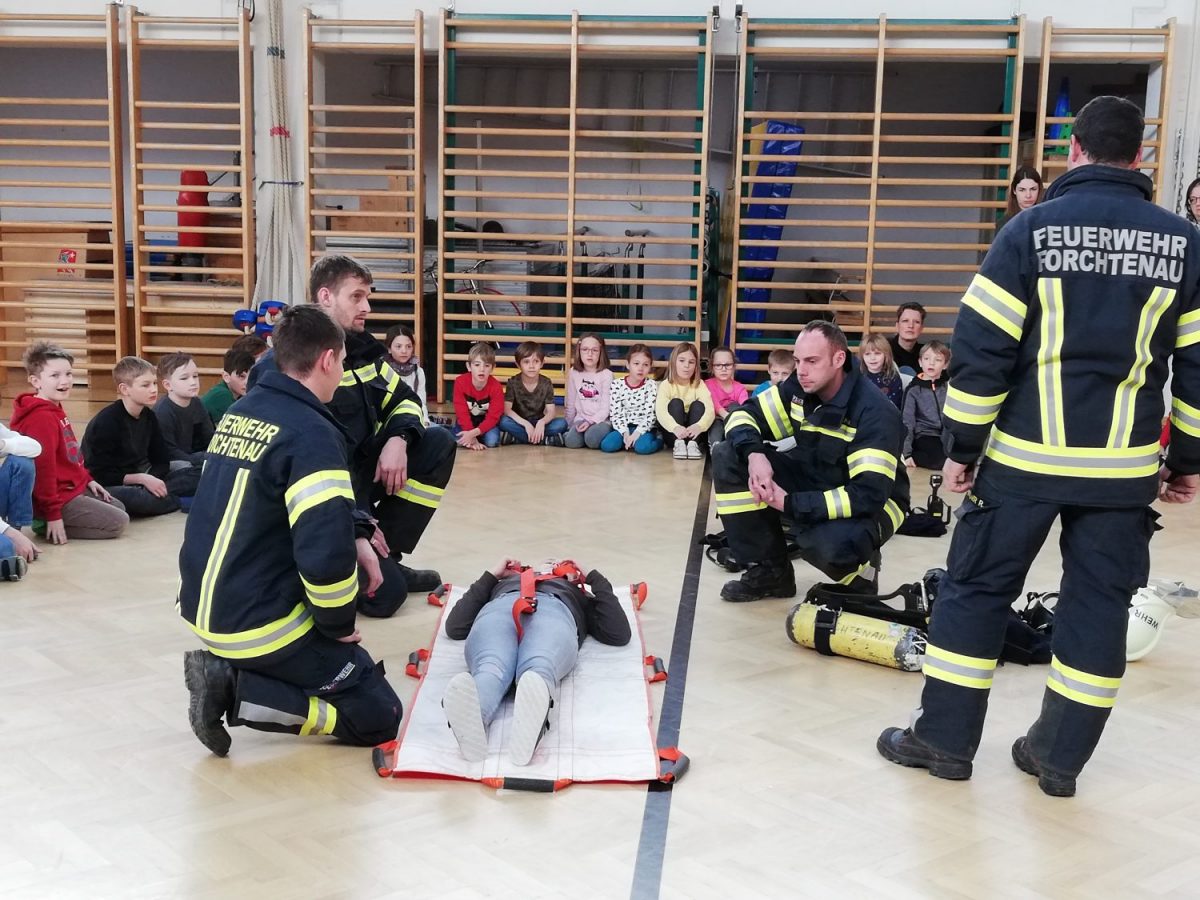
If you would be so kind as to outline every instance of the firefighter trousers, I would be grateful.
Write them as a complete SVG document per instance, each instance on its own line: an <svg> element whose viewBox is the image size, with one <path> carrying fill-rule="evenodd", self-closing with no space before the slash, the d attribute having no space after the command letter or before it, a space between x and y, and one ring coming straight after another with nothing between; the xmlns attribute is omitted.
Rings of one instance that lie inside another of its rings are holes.
<svg viewBox="0 0 1200 900"><path fill-rule="evenodd" d="M947 561L948 576L941 582L932 615L924 666L925 682L913 731L922 742L951 757L972 760L981 737L992 680L1001 653L1009 610L1023 589L1028 571L1056 519L1061 521L1062 578L1052 633L1052 657L1040 715L1028 732L1030 750L1045 770L1074 778L1089 760L1109 717L1125 667L1125 646L1131 597L1149 576L1149 541L1158 515L1147 507L1115 508L1082 507L1023 499L977 486L960 507Z"/></svg>
<svg viewBox="0 0 1200 900"><path fill-rule="evenodd" d="M780 513L769 507L754 509L758 504L737 502L748 495L748 469L727 440L714 446L712 453L714 485L718 503L718 509L734 559L743 564L768 563L786 564L789 557ZM876 574L877 551L894 533L894 523L884 512L872 517L860 517L791 524L791 533L801 558L838 583L850 585L860 578L870 583ZM824 490L830 486L813 485L802 464L785 454L770 453L775 482L788 492Z"/></svg>
<svg viewBox="0 0 1200 900"><path fill-rule="evenodd" d="M395 495L385 495L381 486L375 484L375 515L392 552L412 553L440 504L452 474L457 446L453 435L448 429L430 425L416 442L408 448L408 477L402 488Z"/></svg>
<svg viewBox="0 0 1200 900"><path fill-rule="evenodd" d="M230 725L243 725L257 730L305 735L330 735L346 743L361 746L373 746L396 738L402 715L402 703L386 679L382 661L376 664L359 644L345 643L318 634L310 638L299 650L279 662L256 666L253 660L230 660L237 670L234 706L228 717Z"/></svg>

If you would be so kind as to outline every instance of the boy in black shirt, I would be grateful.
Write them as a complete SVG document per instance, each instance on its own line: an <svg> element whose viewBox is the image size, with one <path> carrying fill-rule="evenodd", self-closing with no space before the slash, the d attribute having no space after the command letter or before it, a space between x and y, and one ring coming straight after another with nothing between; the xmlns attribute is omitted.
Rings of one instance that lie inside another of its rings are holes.
<svg viewBox="0 0 1200 900"><path fill-rule="evenodd" d="M124 505L131 517L145 517L165 514L180 508L183 497L189 505L199 479L200 467L189 463L172 471L170 450L162 436L157 418L150 409L157 398L157 381L155 368L146 360L136 357L125 357L114 366L113 374L120 398L99 412L88 425L82 443L84 459L94 478Z"/></svg>
<svg viewBox="0 0 1200 900"><path fill-rule="evenodd" d="M214 426L207 410L199 399L200 376L192 355L180 352L166 354L159 362L157 374L166 396L157 401L154 409L163 437L172 453L172 468L182 468L180 461L202 465L205 452L214 433Z"/></svg>

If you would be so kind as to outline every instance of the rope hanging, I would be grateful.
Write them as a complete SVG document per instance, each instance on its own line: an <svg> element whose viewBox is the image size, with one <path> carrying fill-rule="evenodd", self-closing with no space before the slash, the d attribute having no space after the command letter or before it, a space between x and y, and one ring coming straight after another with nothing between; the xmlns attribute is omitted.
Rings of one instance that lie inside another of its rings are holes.
<svg viewBox="0 0 1200 900"><path fill-rule="evenodd" d="M287 126L286 87L282 0L270 0L267 9L269 40L267 51L270 100L270 149L273 179L259 179L258 188L262 191L259 206L265 216L265 241L262 249L259 276L253 297L255 307L264 299L280 300L292 304L305 301L305 266L300 259L295 213L294 190L303 183L293 179L291 156L291 134Z"/></svg>

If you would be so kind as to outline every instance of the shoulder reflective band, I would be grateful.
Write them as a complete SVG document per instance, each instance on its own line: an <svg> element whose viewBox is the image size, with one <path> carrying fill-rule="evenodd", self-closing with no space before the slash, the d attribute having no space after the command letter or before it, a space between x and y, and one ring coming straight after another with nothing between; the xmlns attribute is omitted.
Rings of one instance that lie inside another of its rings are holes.
<svg viewBox="0 0 1200 900"><path fill-rule="evenodd" d="M1081 704L1101 708L1110 708L1114 706L1121 679L1117 677L1105 677L1095 675L1067 666L1054 655L1051 662L1051 667L1047 680L1047 687L1068 699Z"/></svg>
<svg viewBox="0 0 1200 900"><path fill-rule="evenodd" d="M1180 316L1177 322L1177 331L1175 349L1179 350L1200 342L1200 310L1193 310Z"/></svg>
<svg viewBox="0 0 1200 900"><path fill-rule="evenodd" d="M270 654L296 641L312 629L314 624L311 612L302 601L288 615L260 627L244 631L224 634L214 633L193 625L193 630L215 655L232 659L254 658Z"/></svg>
<svg viewBox="0 0 1200 900"><path fill-rule="evenodd" d="M955 386L952 382L948 385L944 411L946 418L970 425L990 425L996 418L1009 392L989 396L972 394Z"/></svg>
<svg viewBox="0 0 1200 900"><path fill-rule="evenodd" d="M1064 336L1062 280L1043 278L1038 280L1038 290L1040 309L1040 335L1037 356L1037 377L1042 439L1044 443L1056 447L1065 446L1066 440L1063 407L1064 402L1061 375L1061 353Z"/></svg>
<svg viewBox="0 0 1200 900"><path fill-rule="evenodd" d="M851 479L863 474L876 473L884 476L890 479L894 479L898 462L895 456L883 450L872 448L865 448L850 453L847 458L848 472Z"/></svg>
<svg viewBox="0 0 1200 900"><path fill-rule="evenodd" d="M768 508L766 503L756 501L750 491L722 493L716 493L715 498L716 512L718 516L723 516L741 513L752 512Z"/></svg>
<svg viewBox="0 0 1200 900"><path fill-rule="evenodd" d="M1113 407L1112 422L1107 443L1109 447L1127 447L1132 437L1136 395L1145 382L1146 371L1152 360L1151 351L1151 341L1161 319L1174 300L1176 291L1156 286L1141 309L1134 343L1135 358L1129 373L1116 390Z"/></svg>
<svg viewBox="0 0 1200 900"><path fill-rule="evenodd" d="M785 411L778 386L773 385L758 396L758 404L774 440L780 440L793 434L793 429Z"/></svg>
<svg viewBox="0 0 1200 900"><path fill-rule="evenodd" d="M990 690L998 660L971 657L942 649L927 643L922 673L927 677L964 687L983 690Z"/></svg>
<svg viewBox="0 0 1200 900"><path fill-rule="evenodd" d="M339 383L339 387L353 387L357 382L354 373L350 371L344 371Z"/></svg>
<svg viewBox="0 0 1200 900"><path fill-rule="evenodd" d="M825 491L822 495L826 506L827 515L829 519L851 518L851 501L847 491L843 486Z"/></svg>
<svg viewBox="0 0 1200 900"><path fill-rule="evenodd" d="M971 309L997 328L1015 340L1020 340L1022 334L1027 313L1027 305L983 275L976 274L963 297L962 306Z"/></svg>
<svg viewBox="0 0 1200 900"><path fill-rule="evenodd" d="M348 577L339 581L329 584L320 584L308 581L301 575L301 580L309 600L314 606L322 608L337 608L354 602L358 593L358 585L357 566Z"/></svg>
<svg viewBox="0 0 1200 900"><path fill-rule="evenodd" d="M1172 411L1170 419L1172 429L1176 428L1183 433L1193 437L1200 438L1200 410L1177 397L1172 400Z"/></svg>
<svg viewBox="0 0 1200 900"><path fill-rule="evenodd" d="M224 512L216 531L202 577L196 619L196 626L203 629L209 629L216 582L219 576L230 545L243 500L250 470L243 468L237 472Z"/></svg>
<svg viewBox="0 0 1200 900"><path fill-rule="evenodd" d="M339 497L354 501L353 489L349 474L346 470L335 470L331 469L314 472L300 479L285 491L285 503L287 508L289 524L294 528L300 517L309 510L331 499Z"/></svg>
<svg viewBox="0 0 1200 900"><path fill-rule="evenodd" d="M994 428L986 451L988 457L1008 466L1032 473L1087 478L1137 478L1155 475L1159 467L1159 442L1135 447L1117 448L1055 447L1016 438Z"/></svg>
<svg viewBox="0 0 1200 900"><path fill-rule="evenodd" d="M748 427L761 434L761 431L757 423L749 412L740 409L730 413L726 421L726 433L728 434L738 427Z"/></svg>
<svg viewBox="0 0 1200 900"><path fill-rule="evenodd" d="M337 710L333 705L316 697L310 697L308 715L300 731L300 735L331 735L336 726L337 716Z"/></svg>

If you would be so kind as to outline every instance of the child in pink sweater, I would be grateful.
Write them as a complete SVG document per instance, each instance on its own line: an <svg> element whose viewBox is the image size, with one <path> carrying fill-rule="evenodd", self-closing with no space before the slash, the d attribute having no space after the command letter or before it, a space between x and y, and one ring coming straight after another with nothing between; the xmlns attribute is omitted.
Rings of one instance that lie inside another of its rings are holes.
<svg viewBox="0 0 1200 900"><path fill-rule="evenodd" d="M584 447L599 449L602 441L613 430L610 421L610 395L613 378L604 339L595 333L584 333L576 344L571 367L568 371L564 402L568 428L564 436L566 447L576 449Z"/></svg>
<svg viewBox="0 0 1200 900"><path fill-rule="evenodd" d="M724 422L732 408L748 402L748 389L734 378L736 368L734 355L731 349L723 346L711 351L709 362L713 376L705 381L713 400L716 420L708 431L709 447L724 439Z"/></svg>

